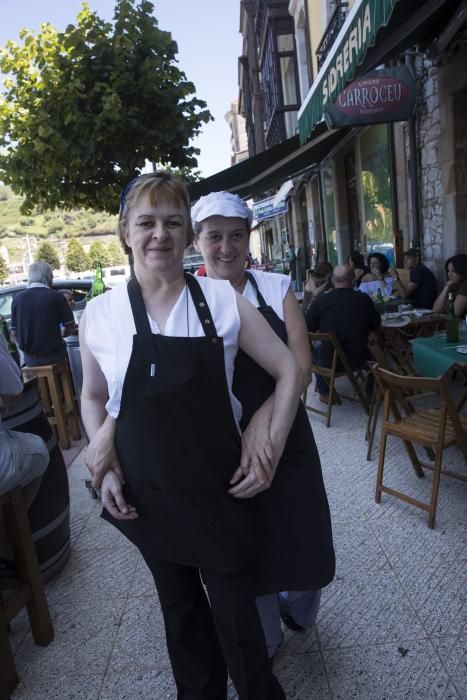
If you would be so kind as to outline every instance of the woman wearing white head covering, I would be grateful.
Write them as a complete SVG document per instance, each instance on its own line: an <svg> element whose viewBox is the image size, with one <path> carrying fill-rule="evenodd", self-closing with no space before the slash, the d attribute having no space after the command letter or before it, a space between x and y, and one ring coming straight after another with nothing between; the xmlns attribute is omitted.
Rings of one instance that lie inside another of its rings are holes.
<svg viewBox="0 0 467 700"><path fill-rule="evenodd" d="M280 612L285 623L293 629L311 627L315 621L320 599L320 589L329 583L334 576L335 564L329 508L322 478L319 456L304 405L300 405L270 489L260 496L269 536L268 545L257 560L255 577L257 600L270 655L274 654L281 641ZM311 359L303 316L290 287L290 278L278 274L246 270L244 265L248 252L252 212L238 195L225 192L215 192L199 199L191 211L196 247L203 254L207 277L226 280L256 307L293 353L303 372L304 385L308 384ZM242 405L243 453L250 455L251 462L270 474L273 436L269 433L274 380L241 351L237 356L233 390Z"/></svg>

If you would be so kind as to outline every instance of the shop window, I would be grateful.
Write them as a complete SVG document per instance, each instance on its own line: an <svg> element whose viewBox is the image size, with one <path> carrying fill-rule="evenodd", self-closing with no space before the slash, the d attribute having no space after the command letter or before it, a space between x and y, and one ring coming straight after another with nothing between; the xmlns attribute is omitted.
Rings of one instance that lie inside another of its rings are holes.
<svg viewBox="0 0 467 700"><path fill-rule="evenodd" d="M382 124L373 126L360 136L361 169L364 210L364 243L363 248L366 252L377 251L386 255L391 265L394 263L394 241L391 199L391 188L387 126Z"/></svg>
<svg viewBox="0 0 467 700"><path fill-rule="evenodd" d="M323 198L324 219L326 234L327 258L330 264L334 266L338 264L337 247L337 231L335 205L334 186L334 177L332 163L322 168L321 175L321 179Z"/></svg>

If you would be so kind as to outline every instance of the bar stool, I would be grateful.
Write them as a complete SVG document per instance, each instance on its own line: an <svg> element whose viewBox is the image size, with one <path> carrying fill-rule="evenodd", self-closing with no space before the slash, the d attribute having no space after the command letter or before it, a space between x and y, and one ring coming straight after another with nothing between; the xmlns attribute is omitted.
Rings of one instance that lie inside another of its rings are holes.
<svg viewBox="0 0 467 700"><path fill-rule="evenodd" d="M56 429L61 449L69 449L70 445L68 427L73 439L77 440L81 438L77 409L74 397L68 364L66 360L43 366L29 366L23 369L23 374L25 378L33 374L38 377L41 398L49 423Z"/></svg>
<svg viewBox="0 0 467 700"><path fill-rule="evenodd" d="M0 657L2 661L0 665L0 688L6 689L7 697L13 692L19 681L8 635L8 624L23 607L27 607L34 642L38 645L46 646L53 640L54 632L46 599L23 496L22 489L16 488L0 496L0 507L8 539L13 548L16 571L12 576L0 576ZM7 590L11 593L7 601L3 599L3 590Z"/></svg>

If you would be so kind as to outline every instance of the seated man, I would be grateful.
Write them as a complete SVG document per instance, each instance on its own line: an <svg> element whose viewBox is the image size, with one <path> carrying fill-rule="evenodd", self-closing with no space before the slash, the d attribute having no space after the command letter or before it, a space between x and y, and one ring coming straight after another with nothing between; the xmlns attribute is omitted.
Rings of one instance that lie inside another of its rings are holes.
<svg viewBox="0 0 467 700"><path fill-rule="evenodd" d="M23 351L25 365L46 365L66 359L66 346L62 337L61 324L64 329L63 336L76 334L76 327L73 314L64 296L57 291L51 289L53 274L51 266L44 261L39 261L30 265L28 271L28 289L20 293L14 298L12 306L12 332L19 348Z"/></svg>
<svg viewBox="0 0 467 700"><path fill-rule="evenodd" d="M6 413L23 391L23 387L19 368L9 353L4 337L0 334L0 494L3 494L19 486L24 488L25 499L27 509L31 506L40 485L40 478L45 471L49 461L49 453L45 444L41 438L36 435L9 430L2 430L1 417ZM8 558L9 554L0 515L0 559ZM6 566L5 561L0 561L0 570Z"/></svg>
<svg viewBox="0 0 467 700"><path fill-rule="evenodd" d="M405 285L396 273L395 282L395 290L400 297L405 299L409 299L414 307L432 309L437 296L437 284L436 279L432 271L420 262L420 254L417 248L410 248L404 252L404 267L410 271L410 279Z"/></svg>
<svg viewBox="0 0 467 700"><path fill-rule="evenodd" d="M341 345L352 369L361 369L366 367L366 362L372 358L368 349L368 337L370 331L378 329L382 321L369 296L352 289L354 278L354 272L349 264L335 266L332 278L334 289L319 297L311 306L306 318L308 331L334 332ZM332 361L332 348L329 343L323 343L319 349L318 363L325 367L331 367ZM328 404L329 394L328 385L322 376L316 375L317 383L321 401ZM371 393L372 386L370 382L367 386L367 393Z"/></svg>

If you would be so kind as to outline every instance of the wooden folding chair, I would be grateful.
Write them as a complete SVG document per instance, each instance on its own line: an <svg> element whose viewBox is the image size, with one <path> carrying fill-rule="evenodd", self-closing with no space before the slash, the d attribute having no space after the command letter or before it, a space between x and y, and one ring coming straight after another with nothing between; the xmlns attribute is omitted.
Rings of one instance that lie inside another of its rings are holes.
<svg viewBox="0 0 467 700"><path fill-rule="evenodd" d="M24 606L27 610L32 630L33 639L36 644L46 646L53 640L54 632L45 594L22 491L19 487L0 495L0 508L4 515L4 523L7 535L13 549L16 571L12 576L0 575L0 682L9 695L18 684L18 677L15 666L13 654L9 643L7 625ZM2 591L9 591L8 600L3 600Z"/></svg>
<svg viewBox="0 0 467 700"><path fill-rule="evenodd" d="M467 477L442 468L442 453L445 448L454 444L461 450L467 463L467 418L461 418L459 412L467 398L467 390L456 407L450 392L448 372L438 378L402 376L384 369L376 365L373 369L380 387L384 394L384 401L380 449L375 497L377 503L381 503L381 493L387 493L428 512L428 526L434 528L441 472L467 482ZM430 503L425 503L383 484L383 477L387 439L388 435L396 436L404 442L416 474L420 477L425 476L422 467L433 469L433 482ZM420 461L413 447L414 442L434 451L434 464L430 465ZM426 391L439 396L439 407L414 409L414 404L418 399L427 397Z"/></svg>
<svg viewBox="0 0 467 700"><path fill-rule="evenodd" d="M302 397L307 410L314 412L326 418L326 427L330 426L332 407L334 403L341 404L341 399L343 398L354 401L359 401L367 414L369 411L369 398L365 395L364 391L358 381L358 377L363 377L362 371L352 369L339 341L333 332L309 332L308 335L310 343L312 362L311 368L313 373L322 375L329 386L329 395L327 409L321 410L311 405L307 404L307 391L306 389ZM319 364L317 357L317 351L314 343L319 342L328 342L332 346L331 367L326 367ZM337 391L335 384L336 379L345 376L348 378L357 395L357 398L345 395ZM337 368L343 366L343 370Z"/></svg>

